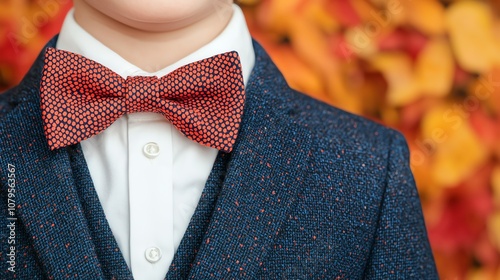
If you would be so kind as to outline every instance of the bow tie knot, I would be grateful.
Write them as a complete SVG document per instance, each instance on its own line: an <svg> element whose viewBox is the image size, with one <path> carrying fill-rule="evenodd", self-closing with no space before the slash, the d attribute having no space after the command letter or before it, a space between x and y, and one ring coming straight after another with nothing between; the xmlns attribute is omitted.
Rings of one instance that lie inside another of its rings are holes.
<svg viewBox="0 0 500 280"><path fill-rule="evenodd" d="M150 112L161 113L161 110L158 109L158 103L161 102L161 92L165 92L164 86L160 84L160 80L156 77L152 76L153 77L135 76L137 77L127 77L126 82L126 97L124 100L125 104L127 113L144 112Z"/></svg>
<svg viewBox="0 0 500 280"><path fill-rule="evenodd" d="M228 52L186 65L161 78L140 76L123 78L105 66L74 53L48 48L45 54L45 61L41 83L41 107L45 133L50 149L55 149L78 143L103 131L124 114L139 112L155 112L163 115L182 133L188 138L201 144L227 152L231 151L236 139L242 115L245 96L240 60L237 52Z"/></svg>

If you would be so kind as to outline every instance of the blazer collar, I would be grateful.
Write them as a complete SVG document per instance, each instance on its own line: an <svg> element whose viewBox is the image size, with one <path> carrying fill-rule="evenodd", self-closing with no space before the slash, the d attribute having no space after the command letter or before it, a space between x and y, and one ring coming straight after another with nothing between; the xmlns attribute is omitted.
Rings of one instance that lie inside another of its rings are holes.
<svg viewBox="0 0 500 280"><path fill-rule="evenodd" d="M203 279L215 274L225 278L256 275L260 263L264 260L290 209L299 193L299 189L304 183L310 144L309 131L294 121L294 109L290 107L292 95L281 93L290 91L284 79L260 45L255 42L256 63L247 86L244 113L238 138L231 156L225 180L206 236L190 272L192 277ZM44 52L42 52L34 65L21 84L16 95L12 99L13 104L20 103L0 123L0 146L2 150L1 167L10 163L16 165L18 217L33 238L34 248L48 273L61 279L66 274L66 266L60 268L61 260L70 259L72 263L71 272L95 278L103 275L83 212L76 191L68 153L65 149L50 151L44 136L39 103L39 86ZM54 38L46 47L53 47L58 38Z"/></svg>

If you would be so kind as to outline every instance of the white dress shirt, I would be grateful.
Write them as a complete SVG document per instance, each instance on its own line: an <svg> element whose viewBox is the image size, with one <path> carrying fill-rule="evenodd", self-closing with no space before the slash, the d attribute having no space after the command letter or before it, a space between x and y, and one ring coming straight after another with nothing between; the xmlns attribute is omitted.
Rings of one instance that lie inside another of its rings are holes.
<svg viewBox="0 0 500 280"><path fill-rule="evenodd" d="M120 118L102 133L81 142L82 149L97 193L112 231L127 264L132 271L134 278L139 280L164 279L170 264L191 219L211 170L218 151L191 141L179 132L161 114L144 112L128 114ZM78 25L74 19L72 9L67 15L58 39L57 48L77 53L102 64L125 78L129 76L163 76L184 65L228 51L237 51L240 55L245 85L248 80L255 61L255 57L251 38L242 12L238 6L234 5L232 18L222 33L209 43L181 60L155 73L148 73L131 64L101 43Z"/></svg>

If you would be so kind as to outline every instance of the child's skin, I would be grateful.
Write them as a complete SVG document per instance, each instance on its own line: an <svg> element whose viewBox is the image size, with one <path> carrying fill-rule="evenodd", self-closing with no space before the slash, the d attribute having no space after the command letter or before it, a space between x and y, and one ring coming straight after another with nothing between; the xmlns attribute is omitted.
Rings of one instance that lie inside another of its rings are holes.
<svg viewBox="0 0 500 280"><path fill-rule="evenodd" d="M232 17L231 0L150 0L146 1L140 0L74 0L75 18L78 24L102 43L133 64L148 72L155 72L173 63L195 51L212 40L222 31Z"/></svg>

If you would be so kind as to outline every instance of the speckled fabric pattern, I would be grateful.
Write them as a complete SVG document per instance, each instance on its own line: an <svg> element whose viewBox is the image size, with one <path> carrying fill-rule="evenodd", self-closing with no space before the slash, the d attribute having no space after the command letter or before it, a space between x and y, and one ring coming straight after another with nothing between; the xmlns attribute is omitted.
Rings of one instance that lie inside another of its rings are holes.
<svg viewBox="0 0 500 280"><path fill-rule="evenodd" d="M212 216L225 178L226 172L231 155L221 152L219 152L202 194L199 202L186 231L175 254L165 280L187 279L202 242L211 242L204 237L208 231L208 226Z"/></svg>
<svg viewBox="0 0 500 280"><path fill-rule="evenodd" d="M290 89L277 69L261 47L255 43L256 64L247 86L245 106L238 138L226 163L217 197L213 202L209 220L192 218L191 231L199 227L202 232L201 243L173 258L175 267L188 267L178 279L438 279L425 228L418 196L408 164L408 148L402 135L390 129L332 107ZM40 109L39 85L43 64L43 53L19 86L0 96L0 279L130 279L105 219L101 216L97 199L91 190L91 179L77 147L50 150L44 135ZM8 163L16 166L16 263L15 272L8 271L9 231L7 227ZM194 217L202 212L198 206ZM47 47L56 45L54 39ZM84 184L86 189L76 188Z"/></svg>
<svg viewBox="0 0 500 280"><path fill-rule="evenodd" d="M81 210L87 222L87 229L90 234L92 242L94 246L96 256L100 265L99 277L103 279L114 279L133 280L132 275L123 257L109 225L107 221L96 191L90 178L90 175L80 144L71 146L66 149L68 153L70 166L74 179L74 186L80 202Z"/></svg>

